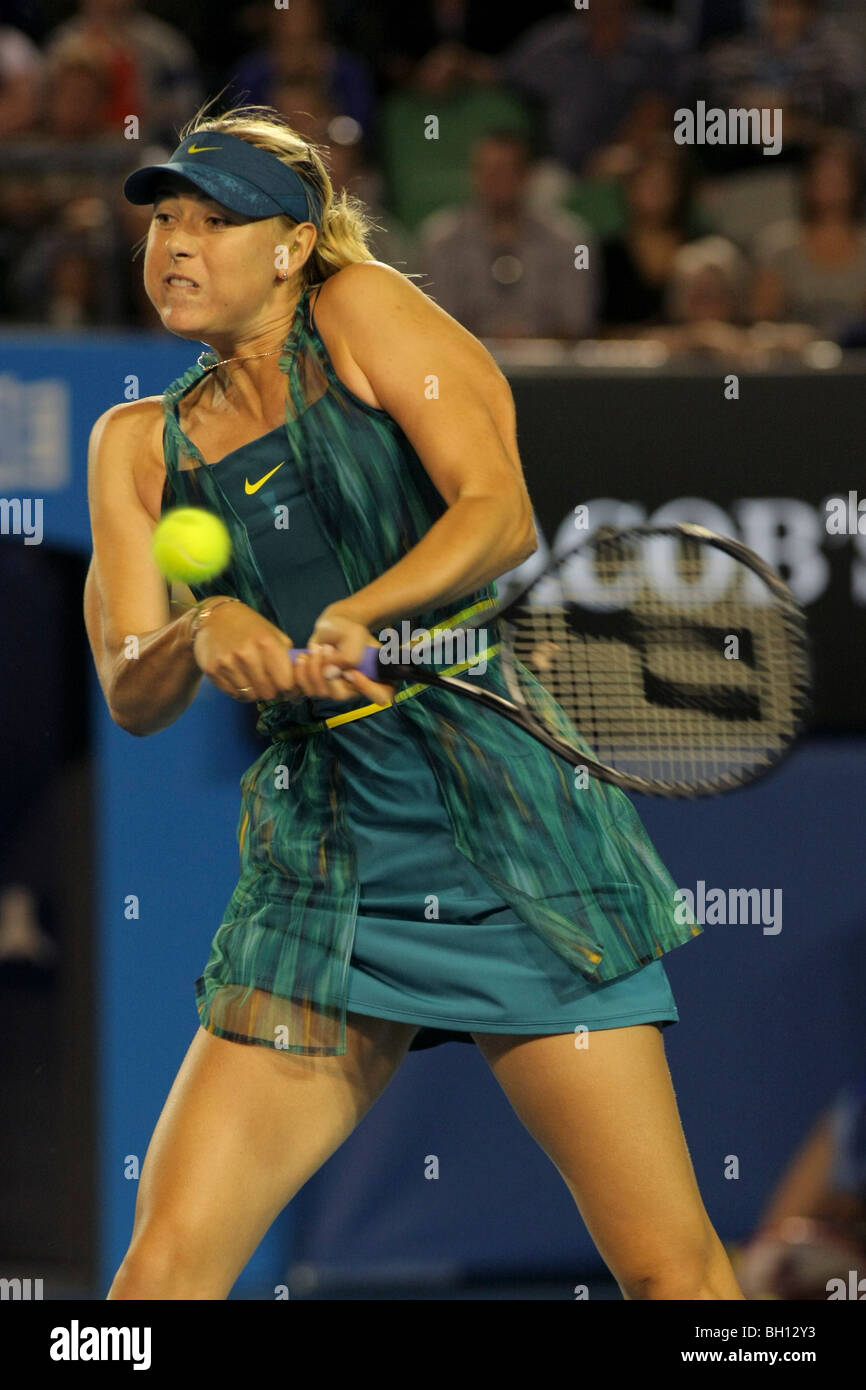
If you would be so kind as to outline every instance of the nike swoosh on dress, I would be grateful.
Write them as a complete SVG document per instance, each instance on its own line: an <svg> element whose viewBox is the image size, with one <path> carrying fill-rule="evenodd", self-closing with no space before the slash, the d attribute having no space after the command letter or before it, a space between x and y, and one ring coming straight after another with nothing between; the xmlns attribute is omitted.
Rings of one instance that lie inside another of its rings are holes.
<svg viewBox="0 0 866 1390"><path fill-rule="evenodd" d="M255 493L285 462L284 460L255 483L251 484L248 479L245 479L245 492L249 495Z"/></svg>

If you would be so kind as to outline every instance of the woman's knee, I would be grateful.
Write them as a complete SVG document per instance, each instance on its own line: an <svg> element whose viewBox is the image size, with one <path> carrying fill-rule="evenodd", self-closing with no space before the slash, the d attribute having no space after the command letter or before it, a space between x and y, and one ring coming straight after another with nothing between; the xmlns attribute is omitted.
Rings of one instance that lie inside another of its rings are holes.
<svg viewBox="0 0 866 1390"><path fill-rule="evenodd" d="M624 1298L635 1301L670 1300L692 1300L713 1296L703 1291L709 1288L707 1268L701 1264L685 1261L668 1265L660 1265L653 1269L617 1280Z"/></svg>
<svg viewBox="0 0 866 1390"><path fill-rule="evenodd" d="M625 1299L638 1301L651 1300L719 1300L743 1298L726 1252L718 1237L713 1233L679 1249L667 1249L655 1258L650 1258L625 1271L613 1271Z"/></svg>
<svg viewBox="0 0 866 1390"><path fill-rule="evenodd" d="M228 1271L214 1251L196 1241L194 1234L169 1223L161 1222L147 1224L135 1235L111 1285L106 1299L145 1300L197 1300L226 1298L238 1272Z"/></svg>

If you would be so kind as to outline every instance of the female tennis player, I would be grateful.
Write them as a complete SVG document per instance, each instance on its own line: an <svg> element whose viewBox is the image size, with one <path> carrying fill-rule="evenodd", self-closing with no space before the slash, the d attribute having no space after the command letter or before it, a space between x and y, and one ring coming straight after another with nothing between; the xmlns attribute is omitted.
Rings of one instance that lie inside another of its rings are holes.
<svg viewBox="0 0 866 1390"><path fill-rule="evenodd" d="M268 107L195 116L168 162L134 171L123 186L130 202L153 206L144 262L145 290L169 332L208 348L162 396L114 406L94 423L88 463L94 551L84 595L87 630L111 718L134 736L155 735L185 713L205 676L230 698L256 704L264 751L240 779L239 878L195 989L200 1025L171 1089L143 1162L132 1238L108 1299L224 1299L277 1215L366 1115L409 1051L453 1040L477 1045L521 1120L561 1174L625 1299L737 1299L743 1296L698 1192L665 1057L661 1030L679 1018L660 957L701 930L674 921L674 886L626 795L600 781L576 792L571 769L523 730L444 689L374 683L354 669L365 646L403 618L430 632L495 603L495 579L524 561L538 546L516 443L514 404L507 382L484 347L401 273L372 259L363 205L344 191L336 198L321 153ZM203 505L224 517L234 545L230 569L187 594L168 589L151 556L152 530L168 508ZM494 654L476 678L504 693ZM290 646L314 648L293 665Z"/></svg>

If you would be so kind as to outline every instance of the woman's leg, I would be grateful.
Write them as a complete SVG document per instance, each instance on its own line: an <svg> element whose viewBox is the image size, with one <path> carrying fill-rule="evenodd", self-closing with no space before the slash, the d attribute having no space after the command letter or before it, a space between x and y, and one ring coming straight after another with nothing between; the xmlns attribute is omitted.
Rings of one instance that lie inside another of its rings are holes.
<svg viewBox="0 0 866 1390"><path fill-rule="evenodd" d="M476 1033L472 1035L516 1113L564 1178L593 1240L626 1299L685 1300L700 1299L727 1300L744 1298L724 1249L705 1212L683 1133L659 1026L653 1023L590 1032L581 1036L585 1047L576 1047L575 1035L527 1036Z"/></svg>
<svg viewBox="0 0 866 1390"><path fill-rule="evenodd" d="M108 1292L107 1299L224 1299L280 1211L356 1127L395 1074L417 1030L417 1026L347 1012L347 1053L342 1056L310 1057L222 1039L199 1028L170 1091L148 1147L141 1173L131 1244Z"/></svg>

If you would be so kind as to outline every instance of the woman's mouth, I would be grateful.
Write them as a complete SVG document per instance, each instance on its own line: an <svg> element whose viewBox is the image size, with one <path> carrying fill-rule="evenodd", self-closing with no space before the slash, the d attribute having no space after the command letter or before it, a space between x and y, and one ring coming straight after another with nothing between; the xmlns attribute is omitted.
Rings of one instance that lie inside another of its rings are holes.
<svg viewBox="0 0 866 1390"><path fill-rule="evenodd" d="M164 278L164 284L170 288L191 289L198 289L199 285L194 281L188 277L176 274L170 274Z"/></svg>

